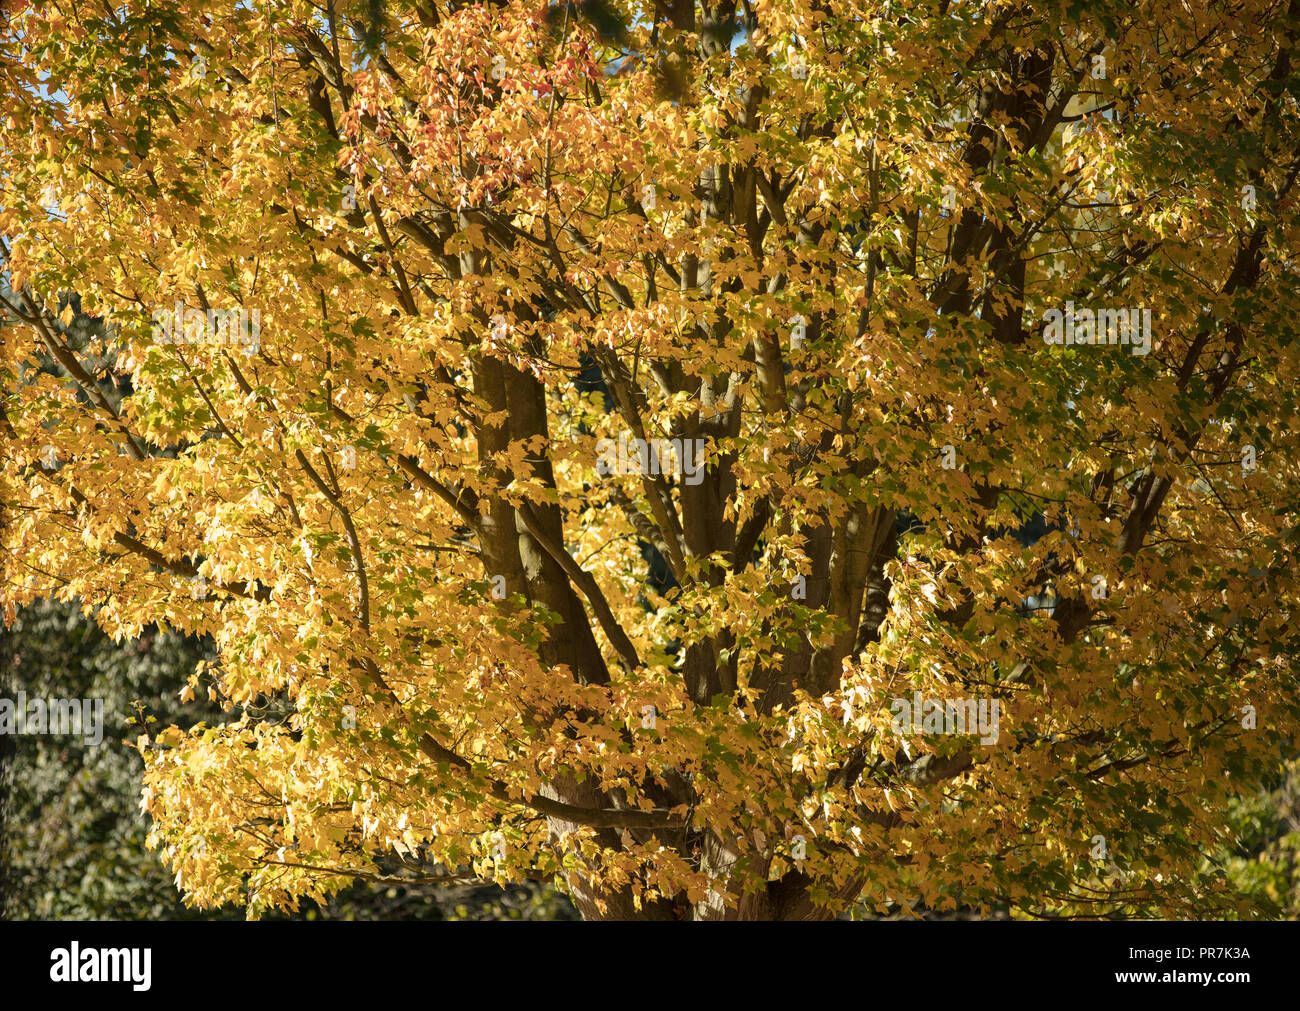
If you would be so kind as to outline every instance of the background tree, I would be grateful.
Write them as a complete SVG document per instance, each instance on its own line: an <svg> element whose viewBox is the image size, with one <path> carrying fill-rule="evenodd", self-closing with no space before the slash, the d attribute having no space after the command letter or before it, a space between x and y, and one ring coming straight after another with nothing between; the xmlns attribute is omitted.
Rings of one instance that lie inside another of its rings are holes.
<svg viewBox="0 0 1300 1011"><path fill-rule="evenodd" d="M149 754L145 800L184 888L201 902L245 901L251 914L335 892L390 852L506 880L556 878L585 917L817 918L864 898L874 908L1003 908L1035 916L1207 915L1237 902L1223 877L1194 873L1230 832L1224 804L1297 743L1295 342L1296 3L1131 4L678 2L605 6L153 3L11 11L0 34L0 76L17 101L0 131L0 234L23 338L6 342L4 577L9 607L46 595L83 598L108 633L132 638L153 622L213 639L220 658L193 678L233 706L229 724L165 731ZM893 701L997 699L997 736L898 733ZM1053 345L1050 311L1150 311L1152 343ZM80 351L61 328L57 292L74 286L105 328ZM677 440L682 467L631 465L654 440ZM131 376L118 404L97 389L98 362ZM180 340L159 342L159 312L180 305ZM231 331L229 311L258 312L261 334ZM285 699L284 722L257 718L260 697ZM58 377L27 371L40 350L60 366Z"/></svg>
<svg viewBox="0 0 1300 1011"><path fill-rule="evenodd" d="M175 691L198 657L177 634L158 636L152 629L126 648L117 649L93 623L86 622L72 606L39 602L27 607L2 636L0 695L14 700L19 690L38 698L98 698L104 701L103 741L95 744L80 735L48 736L12 735L14 796L8 824L6 917L14 919L134 919L181 918L187 915L168 873L145 846L146 821L139 809L140 758L122 746L123 736L136 737L124 723L137 699L168 724L183 717Z"/></svg>
<svg viewBox="0 0 1300 1011"><path fill-rule="evenodd" d="M205 699L181 703L178 694L196 663L212 656L212 648L151 628L132 643L117 646L74 606L39 601L23 609L12 627L0 633L0 695L13 700L20 689L29 696L102 699L104 712L131 725L104 725L104 741L93 745L80 736L3 735L12 752L6 760L13 795L7 820L4 917L12 919L156 920L234 918L239 910L197 910L184 905L171 876L145 842L149 823L138 805L142 761L125 743L134 741L140 709L159 726L202 718L215 725L224 721L219 706ZM465 882L468 871L413 867L390 858L372 880L360 881L321 906L310 902L295 917L343 919L450 919L570 918L576 915L562 898L532 882L508 890Z"/></svg>

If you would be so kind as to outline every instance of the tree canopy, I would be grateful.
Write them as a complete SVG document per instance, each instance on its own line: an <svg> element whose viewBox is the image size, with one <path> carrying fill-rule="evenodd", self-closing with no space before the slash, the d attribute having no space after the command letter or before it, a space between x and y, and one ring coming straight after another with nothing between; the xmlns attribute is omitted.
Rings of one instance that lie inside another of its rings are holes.
<svg viewBox="0 0 1300 1011"><path fill-rule="evenodd" d="M666 1L565 4L128 2L112 7L73 0L0 12L0 263L4 280L0 583L6 615L37 598L78 599L107 633L130 639L152 625L212 638L217 655L190 679L232 718L141 737L153 837L198 904L244 903L251 915L335 893L392 853L502 881L554 878L586 918L811 919L847 908L990 909L1048 917L1187 915L1234 908L1223 877L1192 873L1230 831L1225 805L1298 749L1297 497L1297 215L1300 2Z"/></svg>

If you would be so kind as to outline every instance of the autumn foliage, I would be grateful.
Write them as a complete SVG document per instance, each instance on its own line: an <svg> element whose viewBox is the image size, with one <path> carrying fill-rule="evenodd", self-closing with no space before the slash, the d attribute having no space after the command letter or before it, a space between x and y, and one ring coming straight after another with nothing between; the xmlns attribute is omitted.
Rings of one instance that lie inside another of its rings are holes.
<svg viewBox="0 0 1300 1011"><path fill-rule="evenodd" d="M1294 2L826 2L394 3L66 2L0 13L0 266L4 272L0 591L7 612L41 596L78 600L110 634L131 639L153 624L213 638L220 660L194 671L188 690L223 702L229 722L140 734L154 835L182 890L198 904L243 902L252 914L343 888L383 853L500 880L555 879L588 918L821 918L848 908L992 909L1033 916L1205 915L1234 909L1234 898L1202 858L1226 838L1224 803L1298 748L1300 456L1296 181L1300 166L1300 7ZM896 700L998 701L998 732L899 732ZM1149 313L1150 353L1105 337L1099 313ZM669 458L603 452L618 444L700 451L697 482ZM1070 310L1078 343L1052 343L1050 317ZM238 335L214 314L238 311L260 323Z"/></svg>

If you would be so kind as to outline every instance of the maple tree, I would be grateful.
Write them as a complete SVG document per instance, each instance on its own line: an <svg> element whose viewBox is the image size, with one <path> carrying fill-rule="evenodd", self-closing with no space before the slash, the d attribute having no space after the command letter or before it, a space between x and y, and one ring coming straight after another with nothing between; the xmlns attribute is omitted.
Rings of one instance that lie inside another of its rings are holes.
<svg viewBox="0 0 1300 1011"><path fill-rule="evenodd" d="M1300 8L1295 2L634 1L584 4L69 2L8 5L0 32L0 242L13 326L4 328L3 594L8 611L38 597L78 598L106 631L130 639L151 622L214 638L219 655L189 682L227 705L231 721L144 736L145 804L179 887L198 904L245 903L251 915L342 889L381 854L472 870L490 880L555 879L587 918L822 919L846 908L1005 909L1028 916L1194 915L1235 908L1223 879L1191 872L1226 835L1225 804L1297 747L1297 287L1295 262ZM926 700L996 700L993 733L931 722ZM923 710L922 733L898 731L899 699ZM102 326L77 330L66 291Z"/></svg>

